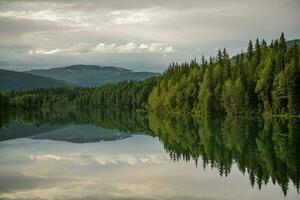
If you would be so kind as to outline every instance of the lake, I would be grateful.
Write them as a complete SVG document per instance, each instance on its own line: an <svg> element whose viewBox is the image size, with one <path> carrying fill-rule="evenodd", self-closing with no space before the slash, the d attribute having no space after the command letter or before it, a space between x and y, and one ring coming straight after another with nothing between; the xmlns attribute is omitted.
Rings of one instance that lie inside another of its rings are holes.
<svg viewBox="0 0 300 200"><path fill-rule="evenodd" d="M157 199L200 200L265 199L300 199L299 191L300 179L300 119L270 118L245 118L213 117L205 119L193 118L189 116L165 116L159 114L125 110L101 110L74 107L70 108L23 113L17 112L0 114L0 199L95 199L112 200L143 199L148 200Z"/></svg>

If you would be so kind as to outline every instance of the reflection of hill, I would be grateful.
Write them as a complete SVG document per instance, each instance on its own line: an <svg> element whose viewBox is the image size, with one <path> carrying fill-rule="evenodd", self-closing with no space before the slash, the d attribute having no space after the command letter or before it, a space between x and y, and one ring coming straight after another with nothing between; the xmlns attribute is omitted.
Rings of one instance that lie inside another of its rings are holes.
<svg viewBox="0 0 300 200"><path fill-rule="evenodd" d="M0 129L0 140L4 140L30 136L35 139L48 139L61 141L78 142L92 142L116 140L126 138L133 134L143 134L148 128L148 122L145 114L144 113L125 110L124 111L114 110L94 110L86 108L82 109L71 107L67 108L62 108L51 110L45 110L32 112L0 113Z"/></svg>
<svg viewBox="0 0 300 200"><path fill-rule="evenodd" d="M72 125L64 128L51 131L31 136L31 138L36 139L47 139L57 141L66 141L74 143L89 143L103 141L111 141L123 139L130 137L131 137L131 135L127 133L122 132L115 130L104 129L102 128L90 125Z"/></svg>
<svg viewBox="0 0 300 200"><path fill-rule="evenodd" d="M147 116L147 114L143 112L138 112L131 110L120 110L104 109L104 110L88 108L64 107L54 109L50 110L45 110L30 112L1 113L0 114L0 128L8 125L14 122L39 125L40 124L63 125L74 124L78 125L85 124L91 124L95 125L99 127L110 129L116 129L120 131L133 133L140 132L139 134L141 134L147 130L149 130L149 126Z"/></svg>
<svg viewBox="0 0 300 200"><path fill-rule="evenodd" d="M26 124L14 123L9 126L9 127L1 129L0 132L0 141L7 140L11 139L18 138L26 137L50 131L56 130L62 127L60 126L54 126L45 124L45 125L36 126L31 124Z"/></svg>

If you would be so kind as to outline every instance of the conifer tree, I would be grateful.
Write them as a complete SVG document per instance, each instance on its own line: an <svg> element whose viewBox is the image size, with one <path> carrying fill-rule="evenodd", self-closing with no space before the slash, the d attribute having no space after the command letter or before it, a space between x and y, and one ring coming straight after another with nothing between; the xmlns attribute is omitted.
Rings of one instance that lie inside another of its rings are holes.
<svg viewBox="0 0 300 200"><path fill-rule="evenodd" d="M248 45L247 52L247 57L248 61L252 61L251 60L254 54L253 49L253 45L251 40L250 40Z"/></svg>

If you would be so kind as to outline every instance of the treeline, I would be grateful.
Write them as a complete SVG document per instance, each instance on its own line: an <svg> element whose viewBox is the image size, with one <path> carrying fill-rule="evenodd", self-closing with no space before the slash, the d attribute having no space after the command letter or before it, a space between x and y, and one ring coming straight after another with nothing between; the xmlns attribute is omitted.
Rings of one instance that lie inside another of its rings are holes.
<svg viewBox="0 0 300 200"><path fill-rule="evenodd" d="M157 83L158 77L153 77L142 81L129 81L121 82L114 84L109 84L96 88L91 97L91 104L93 105L105 107L117 107L140 108L146 108L149 96L153 88Z"/></svg>
<svg viewBox="0 0 300 200"><path fill-rule="evenodd" d="M280 38L273 41L268 45L265 41L257 39L254 45L251 40L246 53L242 53L231 59L226 50L219 50L216 57L210 57L207 61L203 56L200 62L193 60L189 63L172 63L162 76L150 78L143 81L128 81L91 88L60 88L42 89L20 92L12 92L8 94L0 93L0 107L13 107L27 109L68 105L84 106L88 105L106 107L148 108L155 111L176 112L182 113L187 112L206 117L213 113L233 115L239 115L263 113L274 115L284 115L295 116L300 115L300 68L299 59L300 55L299 46L295 43L288 45L282 33Z"/></svg>
<svg viewBox="0 0 300 200"><path fill-rule="evenodd" d="M36 89L23 91L13 92L6 94L0 92L0 98L0 104L6 106L2 106L2 109L9 108L15 108L27 110L34 109L38 109L44 107L53 107L69 105L86 105L89 103L91 95L95 88L50 88L48 89Z"/></svg>
<svg viewBox="0 0 300 200"><path fill-rule="evenodd" d="M0 109L5 109L14 108L27 110L32 109L39 109L45 107L77 106L88 106L107 107L145 108L148 100L148 96L157 82L157 76L143 81L125 81L114 84L109 84L98 87L57 88L41 89L34 89L34 90L5 93L0 92Z"/></svg>
<svg viewBox="0 0 300 200"><path fill-rule="evenodd" d="M151 93L149 99L149 105L152 110L160 110L193 112L202 116L206 116L212 113L226 113L232 115L242 115L248 113L259 113L263 112L273 114L288 114L292 116L300 114L300 71L299 58L300 54L298 45L295 43L290 47L288 47L283 33L280 38L273 41L268 45L264 40L260 41L257 39L254 45L250 40L247 52L237 55L233 63L225 49L218 51L217 57L210 57L208 61L203 57L200 63L195 60L189 63L172 63L160 79L158 83Z"/></svg>

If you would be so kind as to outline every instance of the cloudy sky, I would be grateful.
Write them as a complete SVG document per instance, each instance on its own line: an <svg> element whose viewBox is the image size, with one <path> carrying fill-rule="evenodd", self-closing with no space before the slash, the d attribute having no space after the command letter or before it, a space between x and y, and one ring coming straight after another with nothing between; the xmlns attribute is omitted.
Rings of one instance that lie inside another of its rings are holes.
<svg viewBox="0 0 300 200"><path fill-rule="evenodd" d="M187 61L195 57L200 58L203 53L207 56L214 55L218 48L226 47L232 55L246 48L249 39L264 38L268 41L278 36L284 31L288 39L300 38L300 0L165 0L91 0L87 1L77 0L0 0L0 68L15 70L22 70L57 67L75 64L115 65L139 71L153 71L160 72L164 70L171 61Z"/></svg>

